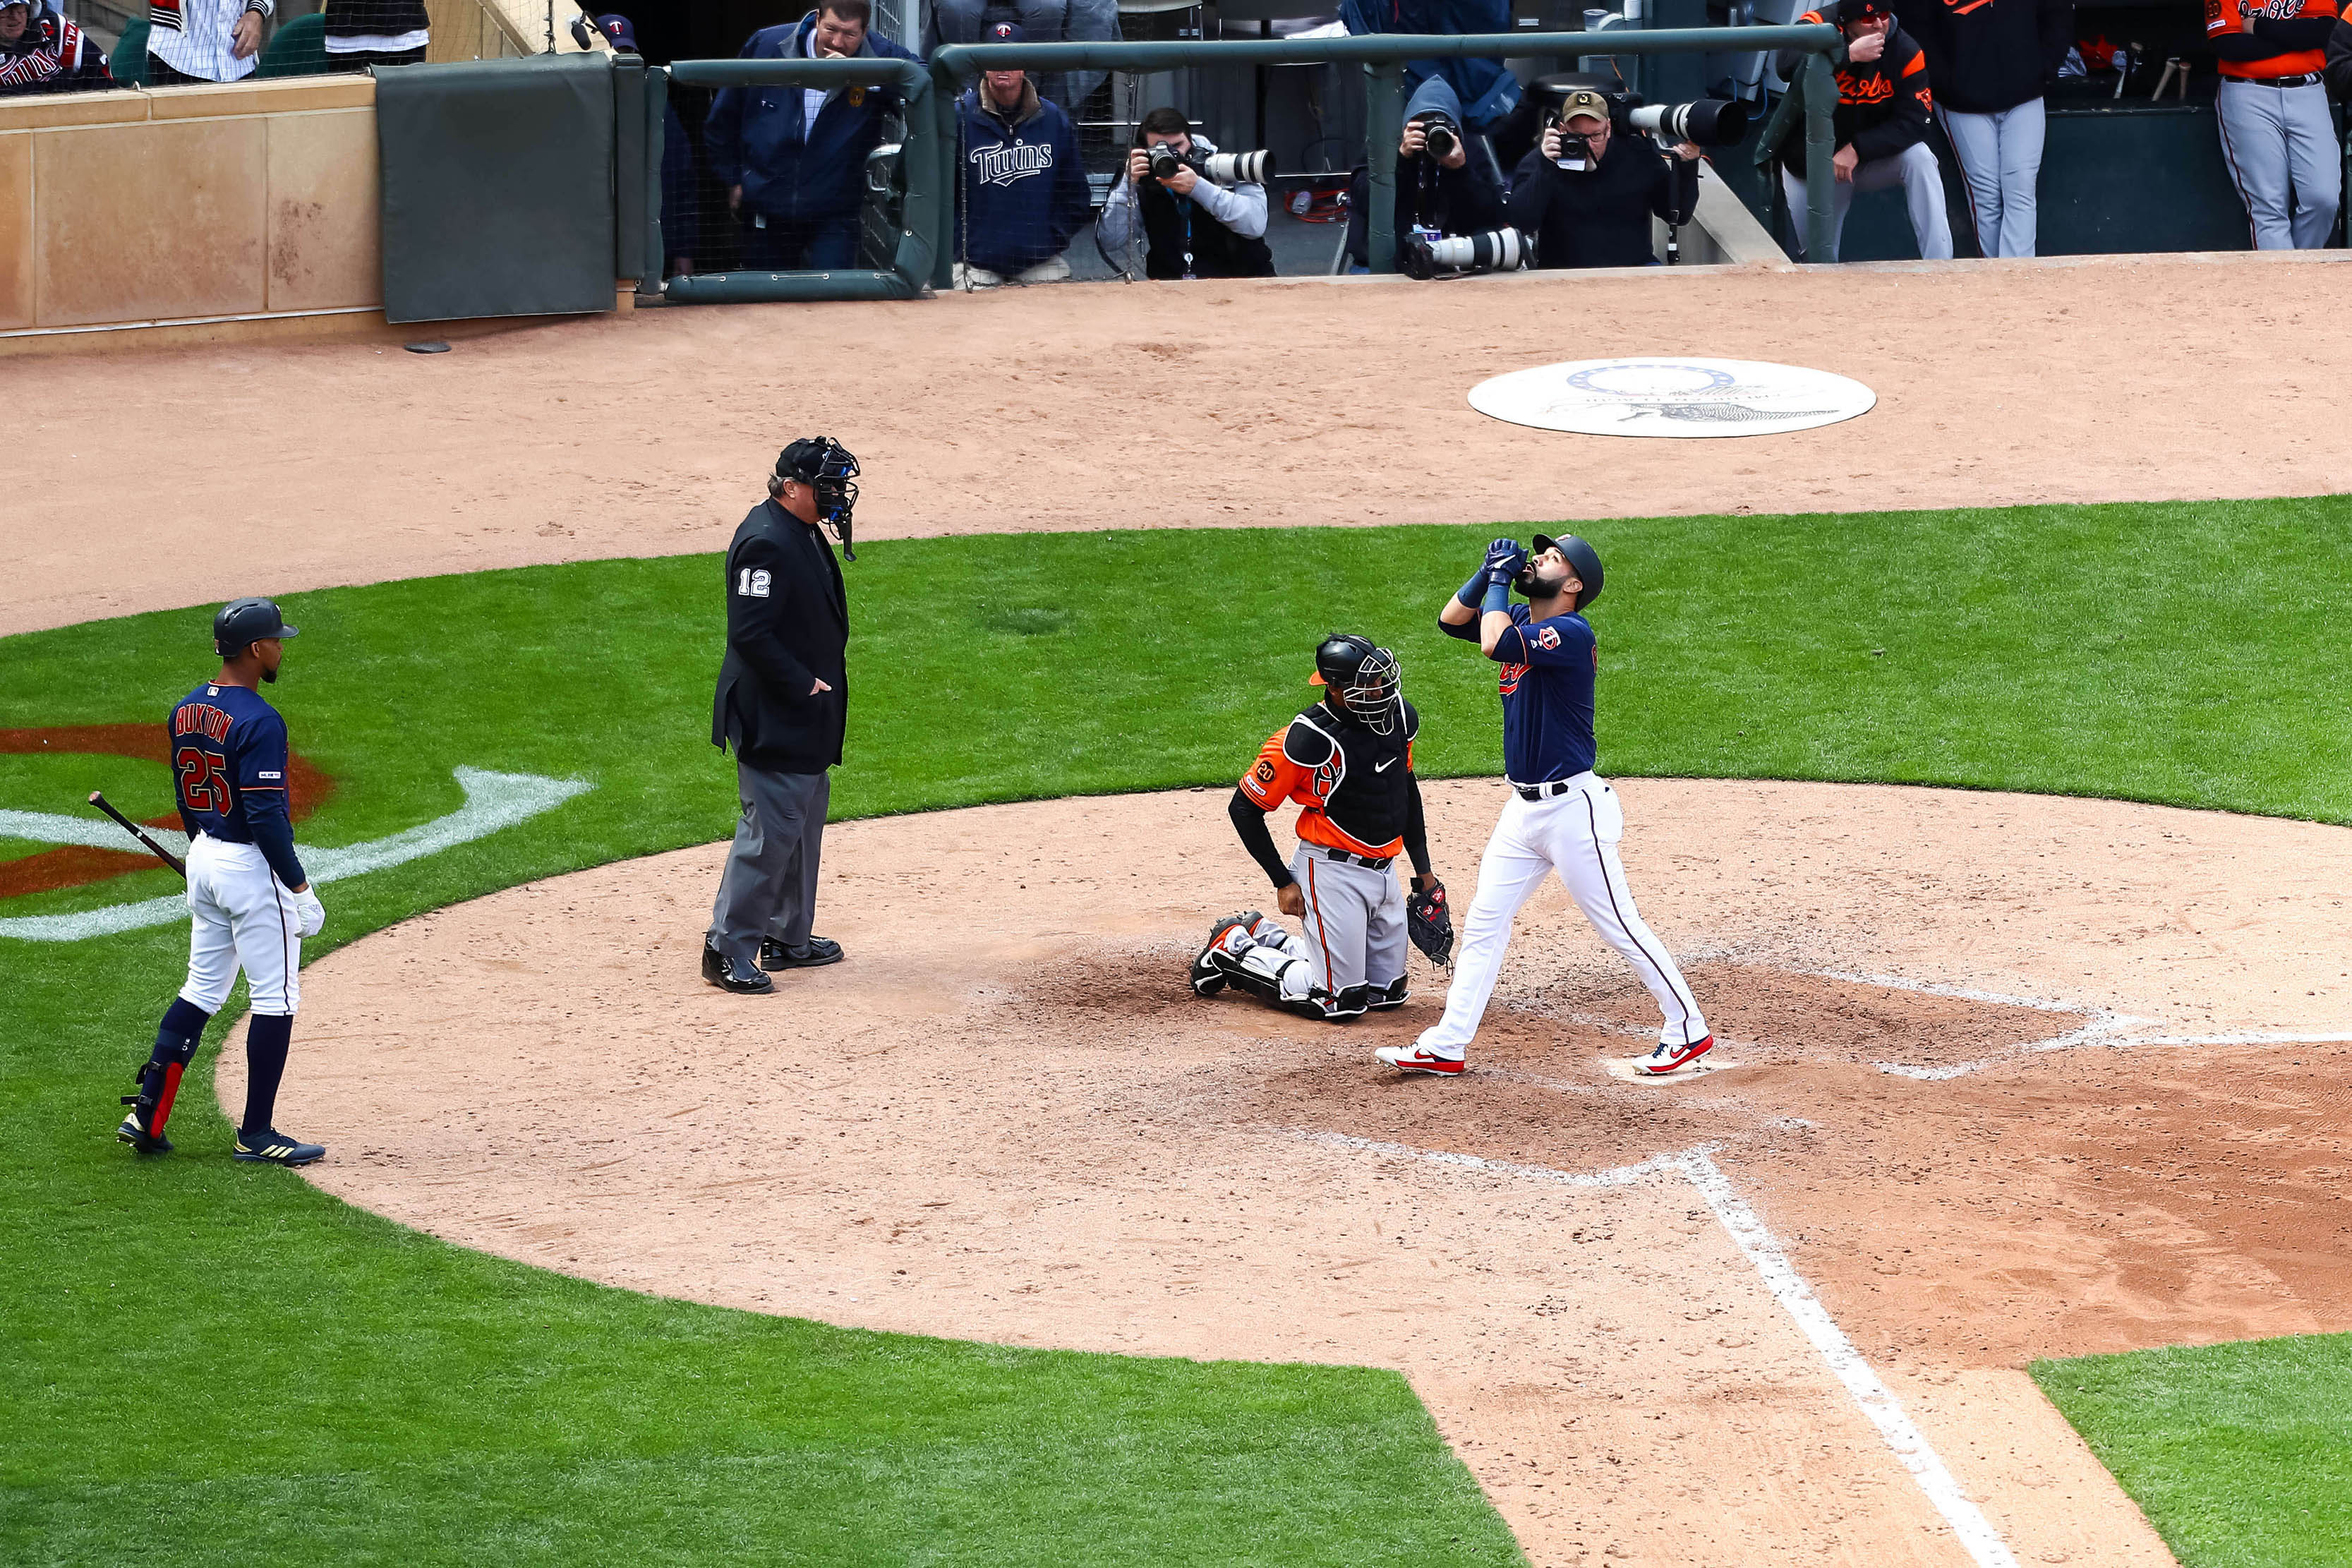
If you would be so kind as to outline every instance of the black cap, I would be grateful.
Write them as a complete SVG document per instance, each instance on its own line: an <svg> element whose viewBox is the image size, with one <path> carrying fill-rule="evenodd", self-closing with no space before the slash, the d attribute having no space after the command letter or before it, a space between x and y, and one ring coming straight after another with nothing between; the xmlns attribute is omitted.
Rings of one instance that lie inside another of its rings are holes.
<svg viewBox="0 0 2352 1568"><path fill-rule="evenodd" d="M215 616L213 631L216 652L225 658L233 657L256 641L298 636L298 628L285 623L278 605L263 597L244 597L229 603Z"/></svg>
<svg viewBox="0 0 2352 1568"><path fill-rule="evenodd" d="M1567 535L1556 539L1538 532L1533 537L1530 557L1557 547L1582 585L1575 606L1579 611L1597 598L1601 591L1603 577L1602 566L1597 552L1589 542L1578 536Z"/></svg>

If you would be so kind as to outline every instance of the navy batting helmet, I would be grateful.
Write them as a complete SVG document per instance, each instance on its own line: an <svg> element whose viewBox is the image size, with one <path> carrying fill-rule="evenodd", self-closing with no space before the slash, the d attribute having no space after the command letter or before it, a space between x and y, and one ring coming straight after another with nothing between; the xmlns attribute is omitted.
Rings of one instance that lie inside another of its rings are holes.
<svg viewBox="0 0 2352 1568"><path fill-rule="evenodd" d="M216 652L225 658L234 657L257 641L298 636L297 627L286 624L278 605L263 597L244 597L227 604L215 617L213 631Z"/></svg>
<svg viewBox="0 0 2352 1568"><path fill-rule="evenodd" d="M1580 536L1567 535L1556 539L1538 533L1534 535L1531 554L1539 554L1548 549L1558 548L1581 586L1574 608L1580 611L1598 597L1602 589L1603 576L1602 563L1592 546Z"/></svg>

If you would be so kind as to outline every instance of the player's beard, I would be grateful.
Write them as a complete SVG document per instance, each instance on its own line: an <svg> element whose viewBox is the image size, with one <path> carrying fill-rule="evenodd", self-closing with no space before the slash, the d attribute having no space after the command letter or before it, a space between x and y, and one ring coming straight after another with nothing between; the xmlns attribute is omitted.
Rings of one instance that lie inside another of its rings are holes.
<svg viewBox="0 0 2352 1568"><path fill-rule="evenodd" d="M1556 576L1532 575L1528 579L1524 592L1529 601L1543 601L1557 597L1562 591L1571 574L1564 570Z"/></svg>
<svg viewBox="0 0 2352 1568"><path fill-rule="evenodd" d="M265 684L275 684L278 677L278 670L274 668L263 668L260 672L260 678Z"/></svg>

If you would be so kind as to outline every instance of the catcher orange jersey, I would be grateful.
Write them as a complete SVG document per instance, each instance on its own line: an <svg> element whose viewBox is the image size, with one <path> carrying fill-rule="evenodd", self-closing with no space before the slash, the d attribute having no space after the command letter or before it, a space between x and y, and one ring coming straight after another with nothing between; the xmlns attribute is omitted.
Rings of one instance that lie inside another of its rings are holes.
<svg viewBox="0 0 2352 1568"><path fill-rule="evenodd" d="M1268 739L1238 785L1252 803L1269 813L1287 802L1304 806L1296 828L1301 842L1376 858L1391 858L1402 852L1404 828L1411 810L1413 739L1418 733L1418 714L1410 702L1402 702L1403 721L1386 735L1336 719L1325 706L1307 710Z"/></svg>

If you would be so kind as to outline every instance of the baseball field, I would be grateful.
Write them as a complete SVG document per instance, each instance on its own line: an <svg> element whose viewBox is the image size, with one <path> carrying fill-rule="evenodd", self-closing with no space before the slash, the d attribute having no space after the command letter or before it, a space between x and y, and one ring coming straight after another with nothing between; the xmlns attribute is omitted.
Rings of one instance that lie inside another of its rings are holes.
<svg viewBox="0 0 2352 1568"><path fill-rule="evenodd" d="M2199 337L2199 302L2323 260L2179 259L1395 284L1095 285L895 306L682 310L462 340L431 359L363 344L43 361L38 434L72 459L33 473L0 608L0 828L76 811L90 790L160 821L172 783L143 733L208 668L205 627L222 598L270 593L302 630L271 693L293 734L299 842L328 876L278 1122L331 1152L300 1174L230 1163L243 1001L215 1021L161 1160L135 1158L111 1129L186 956L172 873L121 850L26 837L0 843L5 1214L0 1559L11 1563L320 1562L2352 1563L2352 1397L2344 1113L2352 1076L2352 729L2344 719L2352 478L2320 399L2352 328L2298 304ZM1722 1065L1685 1082L1622 1083L1602 1065L1638 1047L1647 1000L1555 888L1528 907L1469 1075L1400 1081L1370 1059L1436 1016L1445 976L1416 958L1403 1010L1342 1028L1190 994L1182 974L1211 919L1267 897L1223 818L1231 781L1307 689L1314 640L1344 626L1395 647L1420 710L1435 867L1466 900L1500 786L1493 670L1433 624L1491 534L1566 525L1605 552L1599 742L1626 802L1628 876L1709 1006ZM695 961L736 798L708 732L724 543L787 436L836 434L866 465L851 590L853 705L817 921L851 960L740 998L702 985ZM1503 426L1463 405L1472 381L1546 361L1666 349L1803 363L1864 380L1880 405L1853 424L1748 441L1621 443ZM2180 331L2179 377L2117 376L2118 299Z"/></svg>

